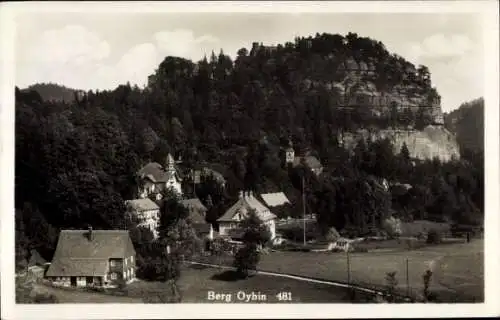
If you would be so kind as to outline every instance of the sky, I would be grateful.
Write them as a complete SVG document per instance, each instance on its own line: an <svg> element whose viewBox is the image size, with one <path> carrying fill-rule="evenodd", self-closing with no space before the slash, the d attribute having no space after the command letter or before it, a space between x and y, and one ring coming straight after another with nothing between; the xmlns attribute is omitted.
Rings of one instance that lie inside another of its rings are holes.
<svg viewBox="0 0 500 320"><path fill-rule="evenodd" d="M317 33L336 33L344 35L351 31L383 42L391 53L397 53L416 65L422 64L429 67L433 84L441 95L443 112L457 108L462 103L484 95L483 32L481 15L470 13L347 13L315 12L297 13L228 13L220 12L198 13L135 13L119 12L112 13L78 12L65 13L38 12L18 14L15 19L17 28L15 42L16 66L15 84L22 88L38 82L51 82L82 90L111 89L128 81L141 87L146 84L148 75L152 74L163 59L169 55L182 57L197 61L205 54L209 56L212 50L218 53L221 49L233 58L239 48L250 48L252 42L257 41L266 44L276 44L294 40L295 36L313 36Z"/></svg>

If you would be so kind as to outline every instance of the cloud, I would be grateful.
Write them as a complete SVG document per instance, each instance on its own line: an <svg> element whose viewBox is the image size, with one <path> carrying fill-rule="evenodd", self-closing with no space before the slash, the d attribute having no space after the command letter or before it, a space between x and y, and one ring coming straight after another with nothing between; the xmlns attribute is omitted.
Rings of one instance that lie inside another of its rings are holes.
<svg viewBox="0 0 500 320"><path fill-rule="evenodd" d="M473 49L474 44L468 36L460 34L446 35L440 33L432 35L426 38L420 43L414 42L408 43L408 54L412 59L431 58L450 58L463 55Z"/></svg>
<svg viewBox="0 0 500 320"><path fill-rule="evenodd" d="M155 45L151 43L143 43L132 48L121 57L115 67L115 72L117 72L116 79L123 83L128 81L132 84L136 84L142 87L147 84L147 76L153 73L158 64L159 56L158 51Z"/></svg>
<svg viewBox="0 0 500 320"><path fill-rule="evenodd" d="M188 58L195 60L199 60L203 55L209 53L214 49L214 45L219 42L219 39L210 35L203 35L199 37L195 37L192 31L183 29L178 29L171 31L164 31L158 32L154 35L159 51L166 55L178 56Z"/></svg>
<svg viewBox="0 0 500 320"><path fill-rule="evenodd" d="M121 55L115 55L119 58L112 62L111 46L106 40L82 26L76 25L72 25L59 29L47 30L29 46L27 52L17 63L17 86L27 86L36 82L54 82L70 87L87 90L92 89L113 89L120 84L128 82L142 86L146 85L148 76L151 75L166 55L178 56L194 60L200 60L206 52L211 52L220 40L208 34L195 37L192 31L183 29L160 31L153 35L150 42L133 45Z"/></svg>
<svg viewBox="0 0 500 320"><path fill-rule="evenodd" d="M483 78L484 74L483 59L483 49L481 40L472 38L464 34L455 33L451 34L438 33L427 37L419 42L414 41L401 43L396 51L408 60L417 65L421 64L427 66L431 73L431 78L432 82L442 97L442 107L445 112L458 107L461 103L478 97L483 95Z"/></svg>
<svg viewBox="0 0 500 320"><path fill-rule="evenodd" d="M51 30L44 32L40 38L35 42L34 47L38 50L31 53L43 62L64 63L72 62L80 65L88 62L101 60L109 56L111 50L109 44L105 41L101 39L95 34L81 26L75 25L70 25L58 30Z"/></svg>

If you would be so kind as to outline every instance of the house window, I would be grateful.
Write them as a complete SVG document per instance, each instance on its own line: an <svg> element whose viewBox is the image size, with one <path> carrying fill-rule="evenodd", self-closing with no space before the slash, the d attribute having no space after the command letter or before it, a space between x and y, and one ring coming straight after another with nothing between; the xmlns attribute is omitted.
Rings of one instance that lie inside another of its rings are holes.
<svg viewBox="0 0 500 320"><path fill-rule="evenodd" d="M110 264L112 267L116 266L116 261L115 260L111 260L110 263Z"/></svg>
<svg viewBox="0 0 500 320"><path fill-rule="evenodd" d="M111 278L112 280L116 280L117 278L117 274L113 272L112 274L111 272Z"/></svg>

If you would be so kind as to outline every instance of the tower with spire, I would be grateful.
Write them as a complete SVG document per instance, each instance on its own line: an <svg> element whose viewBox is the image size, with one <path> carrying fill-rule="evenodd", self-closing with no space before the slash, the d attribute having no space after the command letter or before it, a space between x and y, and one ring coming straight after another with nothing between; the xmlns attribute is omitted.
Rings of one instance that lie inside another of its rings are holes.
<svg viewBox="0 0 500 320"><path fill-rule="evenodd" d="M181 186L182 180L177 170L176 164L180 162L181 161L175 161L172 155L169 153L167 156L165 166L164 165L165 171L166 180L165 183L165 187L167 190L170 189L174 191L180 195L182 195L182 190Z"/></svg>
<svg viewBox="0 0 500 320"><path fill-rule="evenodd" d="M288 146L285 151L285 164L288 165L292 165L294 162L295 157L295 153L291 139L289 139L288 142Z"/></svg>

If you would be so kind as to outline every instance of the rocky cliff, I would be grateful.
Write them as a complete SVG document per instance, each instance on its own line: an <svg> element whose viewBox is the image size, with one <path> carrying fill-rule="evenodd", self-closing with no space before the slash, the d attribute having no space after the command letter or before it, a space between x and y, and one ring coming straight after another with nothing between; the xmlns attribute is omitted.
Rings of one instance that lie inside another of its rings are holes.
<svg viewBox="0 0 500 320"><path fill-rule="evenodd" d="M375 140L387 138L391 140L394 146L394 152L399 153L404 142L410 151L410 157L417 159L431 159L436 157L443 161L449 161L453 159L460 159L459 147L454 134L450 133L447 129L442 126L431 125L421 130L398 130L381 130L370 132L366 129L353 132L346 132L338 135L338 141L346 148L353 149L360 139L370 139Z"/></svg>
<svg viewBox="0 0 500 320"><path fill-rule="evenodd" d="M337 107L342 108L369 108L372 116L389 118L394 111L401 114L405 113L414 118L421 112L423 117L427 118L430 125L444 125L443 114L440 103L441 99L435 88L430 87L430 76L422 70L417 71L412 64L397 66L403 70L399 79L392 80L397 84L389 85L379 85L385 80L381 78L377 68L384 68L384 66L377 66L372 62L357 61L352 58L338 61L335 76L326 80L313 80L308 77L303 82L303 90L308 91L314 88L322 87L331 92L336 99ZM326 59L334 59L333 56Z"/></svg>

